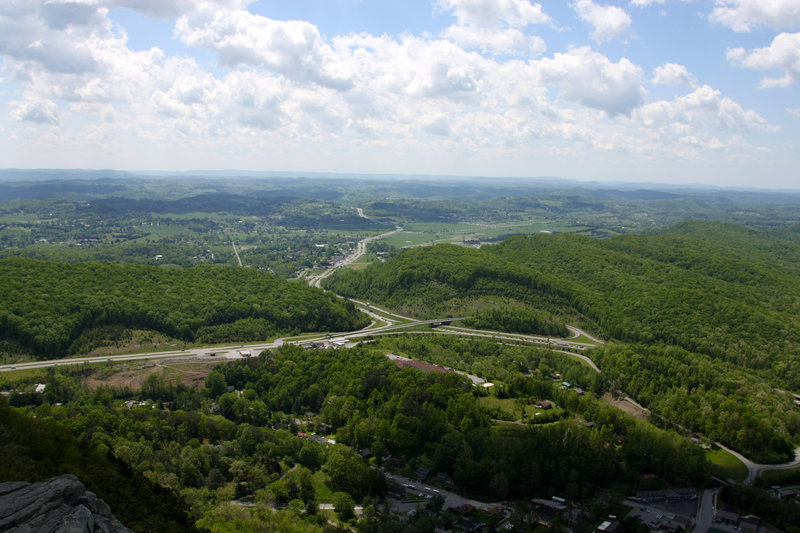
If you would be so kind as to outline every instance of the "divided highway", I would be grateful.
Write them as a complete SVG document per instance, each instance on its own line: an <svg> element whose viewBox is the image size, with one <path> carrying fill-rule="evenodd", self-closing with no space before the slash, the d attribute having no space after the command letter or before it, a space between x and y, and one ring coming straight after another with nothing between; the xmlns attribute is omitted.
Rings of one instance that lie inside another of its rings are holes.
<svg viewBox="0 0 800 533"><path fill-rule="evenodd" d="M0 365L0 372L70 365L177 358L198 358L208 360L237 359L256 355L262 351L277 348L287 343L297 344L318 343L337 338L349 340L378 335L396 334L408 329L421 326L438 326L425 331L412 331L417 334L438 334L490 338L500 343L524 343L546 345L559 352L582 360L597 372L602 372L589 357L571 350L581 351L604 342L573 326L567 326L574 336L569 339L553 339L541 336L513 334L451 326L451 322L463 320L465 317L450 317L427 320L420 320L396 314L365 302L353 300L360 311L374 319L371 325L361 330L331 334L315 338L305 337L300 340L280 338L270 342L239 345L211 346L134 354L83 357ZM394 230L360 240L355 251L322 273L308 278L309 285L319 287L322 280L330 275L337 269L351 264L364 254L368 243L402 231L402 227L397 226ZM800 447L796 452L796 460L780 465L755 464L740 454L717 443L721 447L739 459L749 469L745 484L751 484L762 471L800 467ZM581 337L592 342L578 342L574 340ZM359 216L366 218L361 208L357 208ZM231 243L237 255L236 245ZM378 322L386 324L375 327Z"/></svg>

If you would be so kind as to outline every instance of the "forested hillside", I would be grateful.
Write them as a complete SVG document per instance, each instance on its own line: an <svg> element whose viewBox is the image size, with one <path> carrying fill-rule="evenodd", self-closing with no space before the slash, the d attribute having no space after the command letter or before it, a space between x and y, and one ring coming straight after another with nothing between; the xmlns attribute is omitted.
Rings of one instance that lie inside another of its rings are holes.
<svg viewBox="0 0 800 533"><path fill-rule="evenodd" d="M40 357L58 357L78 352L92 343L92 339L110 333L98 328L117 326L155 331L188 342L262 341L273 335L302 331L349 331L366 325L366 318L350 304L300 283L281 280L266 272L249 269L204 266L175 270L139 265L121 265L98 263L69 264L14 258L0 260L0 348L29 352Z"/></svg>
<svg viewBox="0 0 800 533"><path fill-rule="evenodd" d="M374 265L363 271L340 270L324 285L342 296L366 298L419 318L433 318L446 316L471 316L474 326L502 330L511 323L520 308L524 308L526 321L539 323L541 328L511 328L521 333L538 333L555 335L566 332L562 322L554 316L570 316L572 312L569 295L556 276L541 273L500 258L484 249L479 250L447 244L430 247L419 247L408 250L388 262Z"/></svg>
<svg viewBox="0 0 800 533"><path fill-rule="evenodd" d="M116 517L129 527L142 532L166 531L181 532L199 531L185 511L187 503L172 491L148 479L125 462L113 458L103 451L78 443L67 429L56 424L52 417L33 417L9 407L7 399L0 397L0 451L4 460L0 463L0 482L24 480L35 482L66 473L76 474L86 486L109 504Z"/></svg>
<svg viewBox="0 0 800 533"><path fill-rule="evenodd" d="M751 230L729 224L686 222L654 235L623 236L602 240L572 235L543 234L511 238L498 245L477 250L445 246L409 250L389 262L358 272L342 272L329 281L329 287L343 295L364 298L422 316L486 314L492 307L525 305L533 313L575 320L613 341L592 354L612 385L630 393L666 419L729 444L759 460L787 459L800 433L800 416L789 394L776 393L772 388L800 391L800 245L776 234Z"/></svg>

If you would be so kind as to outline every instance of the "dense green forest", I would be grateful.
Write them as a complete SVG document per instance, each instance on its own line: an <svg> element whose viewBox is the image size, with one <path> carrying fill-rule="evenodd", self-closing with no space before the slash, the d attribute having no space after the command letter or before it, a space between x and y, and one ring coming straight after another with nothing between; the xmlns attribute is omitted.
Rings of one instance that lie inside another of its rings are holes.
<svg viewBox="0 0 800 533"><path fill-rule="evenodd" d="M419 247L408 250L391 260L360 271L342 270L324 282L324 286L343 296L360 297L383 304L412 316L431 318L446 316L470 316L482 310L505 308L512 305L525 305L535 313L544 311L564 315L569 313L569 295L559 284L557 277L543 274L502 259L489 252L490 248L476 249L444 244L431 247Z"/></svg>
<svg viewBox="0 0 800 533"><path fill-rule="evenodd" d="M0 260L0 340L5 351L22 350L42 358L61 357L91 346L91 339L102 326L119 326L156 331L181 341L207 343L264 340L274 335L305 331L349 331L365 326L368 320L349 303L300 283L281 280L268 273L251 269L202 266L178 270L138 265L121 265L102 263L70 264L16 258Z"/></svg>
<svg viewBox="0 0 800 533"><path fill-rule="evenodd" d="M53 417L37 419L11 407L5 398L0 397L0 453L4 459L0 463L0 482L22 480L35 482L66 473L76 474L87 487L110 505L116 517L129 527L139 532L184 531L198 531L187 512L187 503L173 491L149 480L129 464L90 446L80 444L66 428L56 423Z"/></svg>
<svg viewBox="0 0 800 533"><path fill-rule="evenodd" d="M426 467L453 480L445 487L474 498L522 500L557 493L572 499L590 500L607 491L623 494L650 487L703 485L709 474L702 448L687 439L633 419L589 393L582 396L547 377L546 372L560 370L578 383L602 390L594 373L581 364L544 349L499 345L491 341L401 336L352 350L306 350L289 346L246 360L217 366L208 376L203 391L167 382L152 374L139 391L107 387L89 391L84 382L89 369L49 369L46 378L47 390L35 400L43 403L27 412L53 431L67 431L87 453L106 455L136 475L177 493L191 506L190 516L200 526L223 532L231 528L214 522L230 511L230 500L254 502L256 506L239 518L251 528L259 521L278 531L281 527L316 530L326 523L317 513L317 504L346 493L357 503L373 508L356 523L361 531L402 531L408 524L390 525L396 520L377 503L385 496L388 482L380 466L414 477L417 468ZM496 395L490 395L461 374L426 372L411 368L400 370L382 354L388 349L452 364L498 379ZM497 402L521 406L548 399L557 405L558 418L515 423ZM324 444L299 436L316 431L335 436L336 444ZM13 403L33 401L30 395L14 395ZM270 506L294 509L272 514ZM357 452L369 448L370 463ZM126 398L136 398L131 408L121 404Z"/></svg>
<svg viewBox="0 0 800 533"><path fill-rule="evenodd" d="M775 393L774 388L800 391L800 363L795 356L800 348L800 246L782 235L718 223L686 222L653 235L623 236L603 240L571 235L544 234L511 238L498 245L478 250L445 245L408 250L390 261L359 271L339 272L326 283L327 287L343 295L368 299L417 316L484 316L488 309L527 305L538 313L580 323L607 338L619 340L591 353L611 383L634 396L667 421L722 441L759 460L782 460L789 457L800 434L800 416L790 394Z"/></svg>
<svg viewBox="0 0 800 533"><path fill-rule="evenodd" d="M60 357L104 348L129 351L144 336L161 345L254 341L306 331L352 331L369 323L348 301L282 278L309 277L354 251L359 240L404 224L406 229L369 245L363 270L342 269L323 283L336 294L366 300L418 318L463 317L466 327L557 337L569 337L567 324L580 326L607 341L585 353L601 370L553 349L442 335L420 328L407 335L375 336L354 350L305 350L291 346L213 369L198 390L144 365L129 364L124 372L153 372L139 389L88 385L118 371L114 364L4 373L0 403L0 479L37 479L72 471L110 504L119 518L138 530L286 531L428 531L453 524L453 513L419 513L415 518L395 517L383 503L393 473L413 479L420 467L445 476L439 487L476 498L516 500L523 516L531 497L557 494L582 503L593 519L572 528L592 531L626 494L671 486L704 486L711 471L701 447L687 436L721 442L762 463L788 460L800 438L800 412L793 396L800 388L800 195L701 190L589 187L562 181L450 179L228 176L174 176L167 178L110 172L56 171L0 171L0 358ZM760 491L736 487L723 498L791 532L795 515ZM452 368L493 381L493 388L475 387L463 374L399 370L387 352ZM621 391L649 409L649 421L631 418L606 401ZM463 241L500 242L478 248L448 244L411 248L422 243ZM335 513L318 508L321 502L334 503ZM364 505L361 517L353 515L354 504Z"/></svg>

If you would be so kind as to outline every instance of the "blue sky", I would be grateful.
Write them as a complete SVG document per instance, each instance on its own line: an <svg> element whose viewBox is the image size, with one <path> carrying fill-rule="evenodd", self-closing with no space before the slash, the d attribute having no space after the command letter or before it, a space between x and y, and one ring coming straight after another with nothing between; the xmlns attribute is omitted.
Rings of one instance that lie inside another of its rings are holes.
<svg viewBox="0 0 800 533"><path fill-rule="evenodd" d="M580 0L562 1L494 0L10 0L0 5L0 167L39 168L110 168L139 170L242 169L246 170L552 177L597 181L689 183L800 189L800 0Z"/></svg>

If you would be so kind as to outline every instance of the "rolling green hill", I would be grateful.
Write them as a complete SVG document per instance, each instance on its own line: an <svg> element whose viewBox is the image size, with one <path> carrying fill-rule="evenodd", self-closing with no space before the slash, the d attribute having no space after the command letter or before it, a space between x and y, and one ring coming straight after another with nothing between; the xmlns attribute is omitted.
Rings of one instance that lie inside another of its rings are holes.
<svg viewBox="0 0 800 533"><path fill-rule="evenodd" d="M389 262L375 264L363 271L339 271L327 286L339 294L350 297L360 297L384 304L402 312L424 318L469 315L473 320L470 324L478 327L503 329L524 333L537 333L555 335L568 334L562 320L556 319L556 315L571 316L569 294L554 277L515 264L484 250L471 249L449 244L428 247L419 247L408 250ZM503 328L518 317L522 308L528 321L537 323L540 327Z"/></svg>
<svg viewBox="0 0 800 533"><path fill-rule="evenodd" d="M511 238L498 245L478 250L446 246L410 250L390 261L359 272L343 272L329 281L329 287L341 294L367 299L422 316L463 316L509 305L528 309L534 314L576 321L612 341L592 354L612 387L625 390L668 421L725 442L759 460L787 459L800 434L800 415L789 394L775 393L774 388L800 392L800 244L774 233L760 232L729 224L688 221L653 235L628 235L602 240L572 235L543 234Z"/></svg>
<svg viewBox="0 0 800 533"><path fill-rule="evenodd" d="M281 280L266 272L249 269L204 266L175 270L139 265L121 265L101 263L83 263L75 265L16 258L0 259L0 345L29 352L39 357L58 357L77 352L91 341L86 336L104 335L98 328L118 326L156 331L184 341L218 342L263 340L273 335L298 331L349 331L366 325L367 321L352 305L300 283Z"/></svg>

